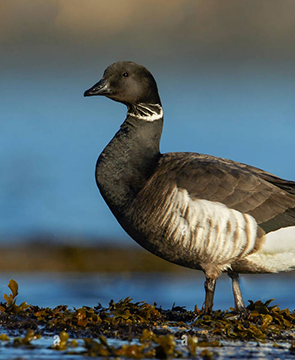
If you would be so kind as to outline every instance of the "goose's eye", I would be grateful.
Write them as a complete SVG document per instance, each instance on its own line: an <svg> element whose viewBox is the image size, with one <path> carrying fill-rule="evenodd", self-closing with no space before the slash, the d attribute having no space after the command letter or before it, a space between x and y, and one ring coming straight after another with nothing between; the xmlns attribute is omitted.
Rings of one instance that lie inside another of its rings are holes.
<svg viewBox="0 0 295 360"><path fill-rule="evenodd" d="M124 77L128 77L129 74L126 72L121 75Z"/></svg>

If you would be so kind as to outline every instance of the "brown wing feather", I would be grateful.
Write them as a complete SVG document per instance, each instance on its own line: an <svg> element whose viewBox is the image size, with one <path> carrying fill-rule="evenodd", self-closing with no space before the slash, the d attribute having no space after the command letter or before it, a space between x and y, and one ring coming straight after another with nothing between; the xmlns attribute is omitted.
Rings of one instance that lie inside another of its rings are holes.
<svg viewBox="0 0 295 360"><path fill-rule="evenodd" d="M230 208L252 215L260 226L267 232L276 230L282 227L291 226L295 226L295 182L281 179L260 169L233 161L202 154L194 153L168 153L163 155L154 176L164 176L176 183L178 187L186 189L192 199L204 199L223 203Z"/></svg>

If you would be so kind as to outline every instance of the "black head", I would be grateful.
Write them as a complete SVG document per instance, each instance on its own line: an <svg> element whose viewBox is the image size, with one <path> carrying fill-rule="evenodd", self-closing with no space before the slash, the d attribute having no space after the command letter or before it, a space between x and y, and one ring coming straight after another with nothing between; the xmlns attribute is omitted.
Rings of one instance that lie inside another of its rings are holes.
<svg viewBox="0 0 295 360"><path fill-rule="evenodd" d="M103 95L111 99L122 103L128 106L135 105L140 103L147 104L157 104L161 105L156 82L151 73L144 67L136 63L129 61L123 61L121 62L117 62L109 66L105 71L101 80L83 94L84 96Z"/></svg>

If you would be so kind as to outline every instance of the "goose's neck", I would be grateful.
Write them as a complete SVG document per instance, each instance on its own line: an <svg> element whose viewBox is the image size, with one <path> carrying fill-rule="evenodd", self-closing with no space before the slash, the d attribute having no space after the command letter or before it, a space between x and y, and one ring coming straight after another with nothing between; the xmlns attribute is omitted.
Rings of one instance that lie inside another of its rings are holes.
<svg viewBox="0 0 295 360"><path fill-rule="evenodd" d="M163 114L162 107L158 105L140 104L140 106L132 107L128 109L127 117L114 137L102 152L98 159L96 169L96 178L97 184L105 200L113 212L119 212L125 209L145 184L149 177L152 175L161 155L159 149L163 123Z"/></svg>

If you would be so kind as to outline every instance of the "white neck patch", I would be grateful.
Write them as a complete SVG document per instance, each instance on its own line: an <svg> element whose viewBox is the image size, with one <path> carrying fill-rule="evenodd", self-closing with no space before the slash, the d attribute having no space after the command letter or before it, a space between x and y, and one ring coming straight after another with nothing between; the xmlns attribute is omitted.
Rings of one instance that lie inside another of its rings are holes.
<svg viewBox="0 0 295 360"><path fill-rule="evenodd" d="M163 118L163 111L162 107L158 104L145 104L142 103L134 105L128 110L127 115L133 116L141 120L152 122L160 119Z"/></svg>

